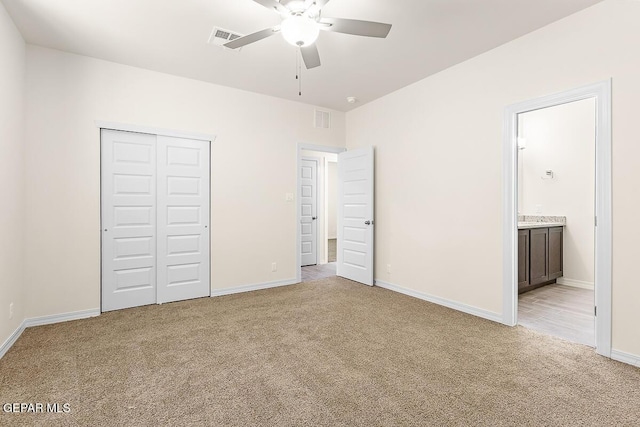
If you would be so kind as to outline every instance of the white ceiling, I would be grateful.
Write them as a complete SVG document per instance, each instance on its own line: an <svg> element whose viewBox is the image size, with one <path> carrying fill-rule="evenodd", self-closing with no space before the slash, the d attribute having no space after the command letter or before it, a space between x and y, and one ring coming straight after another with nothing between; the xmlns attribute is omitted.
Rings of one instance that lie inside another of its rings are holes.
<svg viewBox="0 0 640 427"><path fill-rule="evenodd" d="M299 97L295 77L296 52L294 48L277 35L245 47L239 53L206 44L212 30L216 26L246 34L279 24L279 15L250 0L2 0L28 43L125 64L345 111L356 107L507 42L601 1L593 0L331 0L322 11L324 16L368 20L394 24L387 39L378 39L322 32L317 43L322 63L321 67L303 72L303 95ZM360 101L353 105L346 102L347 96L355 96Z"/></svg>

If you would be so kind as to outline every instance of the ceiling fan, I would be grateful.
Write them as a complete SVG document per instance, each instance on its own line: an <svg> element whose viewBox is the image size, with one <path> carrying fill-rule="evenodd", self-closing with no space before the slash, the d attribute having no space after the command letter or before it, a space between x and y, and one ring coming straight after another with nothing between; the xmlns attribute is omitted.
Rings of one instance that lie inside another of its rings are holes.
<svg viewBox="0 0 640 427"><path fill-rule="evenodd" d="M331 0L252 0L265 7L273 10L283 18L281 25L259 31L233 40L223 45L232 49L236 49L266 38L280 32L287 42L300 48L301 55L307 69L315 68L321 65L319 54L315 43L320 30L336 32L354 35L383 38L387 36L391 28L390 24L339 18L326 18L322 16L322 8Z"/></svg>

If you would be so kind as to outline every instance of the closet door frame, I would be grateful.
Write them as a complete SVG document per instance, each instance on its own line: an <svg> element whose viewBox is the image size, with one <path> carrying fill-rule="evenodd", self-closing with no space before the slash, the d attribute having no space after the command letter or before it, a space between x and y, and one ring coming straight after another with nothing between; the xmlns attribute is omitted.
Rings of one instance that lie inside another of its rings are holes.
<svg viewBox="0 0 640 427"><path fill-rule="evenodd" d="M216 138L215 135L170 129L132 124L96 120L94 123L98 129L98 142L102 153L102 146L101 136L102 130L109 130L147 134L158 136L164 136L197 140L209 143L209 182L211 171L211 151L212 145ZM100 167L100 266L102 271L103 259L103 228L102 205L103 201L102 196L102 157L99 161ZM102 297L102 291L103 285L102 280L104 272L100 271L100 287L99 291L100 297L100 312L104 312ZM211 198L209 193L209 217L208 221L209 227L209 246L211 239L211 224L210 220L211 210ZM208 280L210 289L211 281L211 264L209 259L209 275Z"/></svg>

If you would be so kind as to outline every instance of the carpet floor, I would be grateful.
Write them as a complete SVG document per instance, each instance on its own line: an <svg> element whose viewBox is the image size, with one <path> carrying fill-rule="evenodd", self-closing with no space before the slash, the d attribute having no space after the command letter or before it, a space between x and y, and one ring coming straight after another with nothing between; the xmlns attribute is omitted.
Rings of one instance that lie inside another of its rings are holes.
<svg viewBox="0 0 640 427"><path fill-rule="evenodd" d="M371 288L336 277L313 282L255 292L110 312L94 318L27 329L0 362L0 402L69 403L71 412L58 414L0 413L0 425L145 426L263 426L336 426L551 425L636 426L640 421L640 369L598 356L591 348L545 336L521 327L512 328L379 288Z"/></svg>

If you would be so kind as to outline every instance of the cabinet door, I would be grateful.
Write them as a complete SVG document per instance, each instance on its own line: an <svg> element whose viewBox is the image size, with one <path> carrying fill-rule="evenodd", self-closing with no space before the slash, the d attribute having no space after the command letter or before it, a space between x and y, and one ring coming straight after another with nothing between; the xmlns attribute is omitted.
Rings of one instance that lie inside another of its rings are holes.
<svg viewBox="0 0 640 427"><path fill-rule="evenodd" d="M530 275L529 280L531 285L539 284L549 280L548 259L548 243L549 229L547 228L530 229Z"/></svg>
<svg viewBox="0 0 640 427"><path fill-rule="evenodd" d="M550 281L563 275L563 227L553 227L549 229L549 233L548 237L549 241L548 257L549 261L548 272Z"/></svg>
<svg viewBox="0 0 640 427"><path fill-rule="evenodd" d="M521 289L525 287L529 284L529 230L525 229L526 230L518 230L518 289Z"/></svg>

